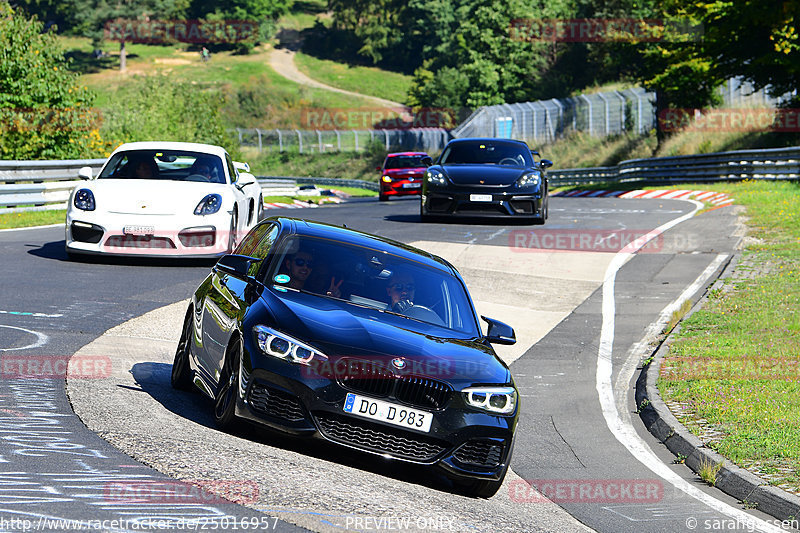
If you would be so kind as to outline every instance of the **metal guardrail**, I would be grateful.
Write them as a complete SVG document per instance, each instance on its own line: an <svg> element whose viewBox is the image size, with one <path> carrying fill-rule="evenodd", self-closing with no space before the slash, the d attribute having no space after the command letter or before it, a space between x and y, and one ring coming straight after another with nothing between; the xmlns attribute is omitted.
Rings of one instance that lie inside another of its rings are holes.
<svg viewBox="0 0 800 533"><path fill-rule="evenodd" d="M622 183L651 182L669 183L755 180L800 180L800 147L776 149L745 150L686 156L628 160L615 166L571 169L549 170L551 186L579 185L602 182ZM0 161L0 212L9 212L64 208L71 191L80 181L75 179L79 167L90 166L96 172L106 160L90 160L40 161ZM377 191L379 186L377 182L321 177L280 177L260 176L259 180L267 196L271 187L292 187L297 184L359 187Z"/></svg>
<svg viewBox="0 0 800 533"><path fill-rule="evenodd" d="M755 150L745 150L686 156L627 160L615 166L553 170L549 170L550 183L554 186L578 185L602 182L628 183L633 182L699 182L755 180L800 180L800 147L787 148Z"/></svg>

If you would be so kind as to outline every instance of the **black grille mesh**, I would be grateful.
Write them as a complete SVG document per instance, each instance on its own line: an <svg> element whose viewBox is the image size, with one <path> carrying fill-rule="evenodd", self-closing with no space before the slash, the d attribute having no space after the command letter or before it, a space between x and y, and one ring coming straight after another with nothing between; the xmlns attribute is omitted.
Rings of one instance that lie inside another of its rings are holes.
<svg viewBox="0 0 800 533"><path fill-rule="evenodd" d="M411 405L432 409L440 409L444 407L449 399L451 394L451 388L443 383L435 380L413 377L404 377L398 380L395 396L398 400Z"/></svg>
<svg viewBox="0 0 800 533"><path fill-rule="evenodd" d="M330 439L351 445L363 449L375 452L388 454L396 457L421 461L430 461L447 449L446 443L407 431L390 428L368 422L326 413L316 413L315 416L323 433Z"/></svg>
<svg viewBox="0 0 800 533"><path fill-rule="evenodd" d="M254 383L249 392L248 401L253 409L273 417L291 421L297 421L304 420L305 418L301 404L295 397L282 391L269 387L259 383Z"/></svg>
<svg viewBox="0 0 800 533"><path fill-rule="evenodd" d="M502 459L503 447L503 443L497 441L487 440L470 440L455 451L454 455L459 461L466 464L475 465L486 467L494 467L499 465Z"/></svg>

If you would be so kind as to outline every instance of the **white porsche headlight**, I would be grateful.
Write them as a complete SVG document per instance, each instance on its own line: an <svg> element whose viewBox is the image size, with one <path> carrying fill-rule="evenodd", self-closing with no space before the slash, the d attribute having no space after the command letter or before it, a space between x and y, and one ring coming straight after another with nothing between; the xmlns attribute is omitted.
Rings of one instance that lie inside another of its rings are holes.
<svg viewBox="0 0 800 533"><path fill-rule="evenodd" d="M79 189L76 193L74 197L73 204L75 207L84 211L91 211L95 210L96 206L94 195L90 189Z"/></svg>
<svg viewBox="0 0 800 533"><path fill-rule="evenodd" d="M222 197L218 194L209 194L203 198L194 210L194 214L202 216L213 214L219 211L222 205Z"/></svg>

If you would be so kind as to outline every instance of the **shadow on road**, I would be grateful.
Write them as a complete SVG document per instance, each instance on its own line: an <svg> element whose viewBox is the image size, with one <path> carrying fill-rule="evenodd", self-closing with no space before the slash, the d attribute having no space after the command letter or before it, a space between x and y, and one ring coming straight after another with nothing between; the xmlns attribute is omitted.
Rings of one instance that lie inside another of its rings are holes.
<svg viewBox="0 0 800 533"><path fill-rule="evenodd" d="M239 437L267 446L297 453L411 483L423 485L433 489L449 492L459 492L459 488L438 472L426 467L402 462L384 459L354 450L350 451L323 440L295 437L266 428L243 422L234 434ZM199 392L186 392L173 389L170 383L171 365L166 363L143 362L132 365L131 372L136 382L142 389L167 410L185 419L208 428L216 429L212 414L214 402ZM209 441L209 446L215 445Z"/></svg>
<svg viewBox="0 0 800 533"><path fill-rule="evenodd" d="M216 259L204 259L173 257L127 257L81 254L67 254L65 250L65 241L61 240L38 245L29 244L25 245L31 248L27 253L34 256L57 261L88 264L100 264L126 266L165 267L205 267L210 268L216 264Z"/></svg>

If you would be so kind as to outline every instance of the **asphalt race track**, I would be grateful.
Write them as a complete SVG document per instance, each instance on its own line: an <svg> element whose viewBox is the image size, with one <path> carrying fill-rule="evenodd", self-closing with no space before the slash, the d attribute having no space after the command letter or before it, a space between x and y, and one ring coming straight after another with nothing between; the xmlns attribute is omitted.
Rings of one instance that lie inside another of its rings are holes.
<svg viewBox="0 0 800 533"><path fill-rule="evenodd" d="M738 502L703 484L645 431L633 401L632 386L644 341L665 308L682 295L697 298L731 260L742 235L732 206L692 215L698 206L687 201L551 198L550 219L545 227L483 221L418 223L418 200L358 201L323 208L270 212L341 224L416 245L450 259L463 274L480 313L508 322L517 329L518 345L497 350L510 365L523 398L511 474L497 495L485 501L456 493L447 482L420 469L249 430L231 436L214 430L208 403L169 387L169 371L186 299L212 266L206 262L106 260L70 262L63 251L63 227L0 232L0 258L4 274L0 302L0 531L22 531L22 520L75 519L89 526L107 520L98 530L110 531L172 529L354 530L499 531L641 531L770 530L766 514L742 510ZM68 380L46 373L76 353L85 375ZM42 377L21 379L15 373L21 364L41 369ZM634 239L661 227L648 243ZM50 530L77 530L50 523ZM630 254L617 251L630 241Z"/></svg>

